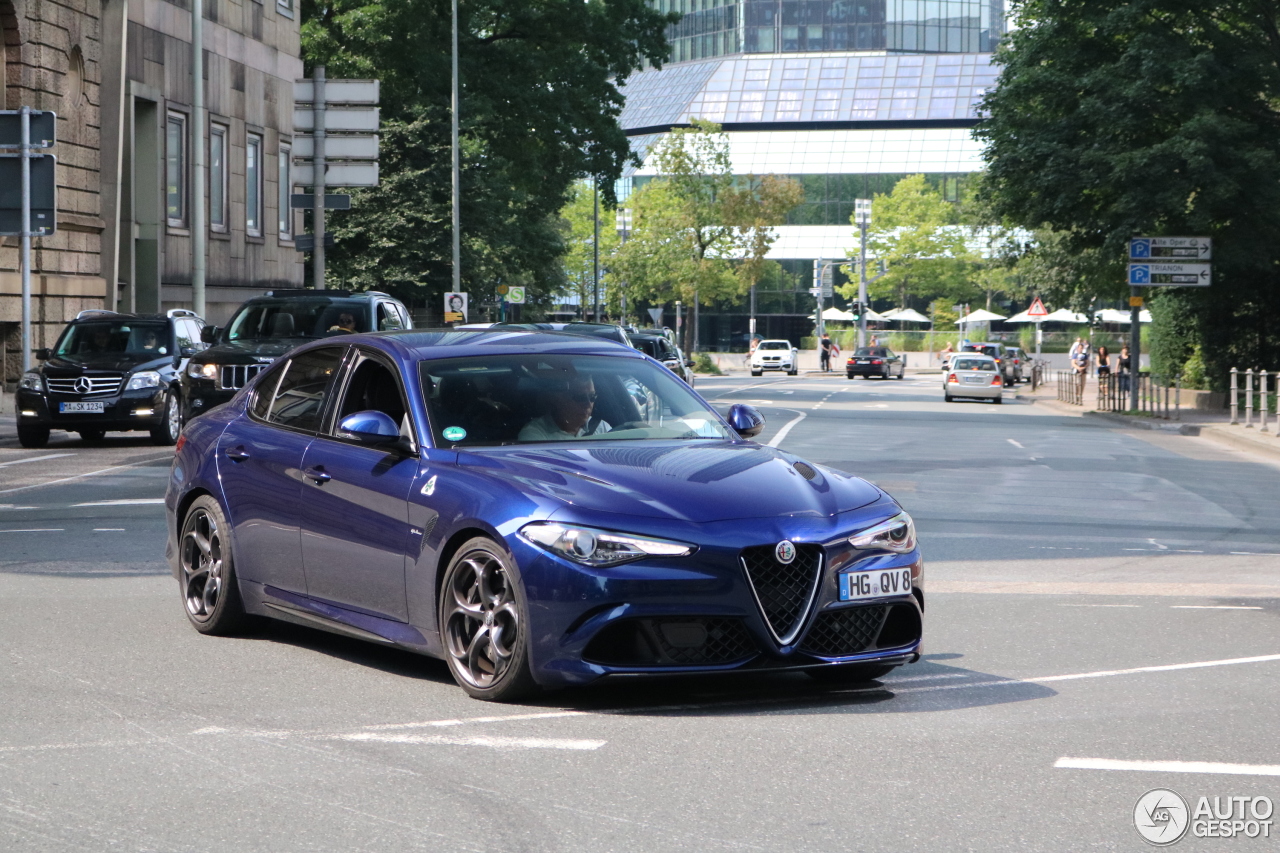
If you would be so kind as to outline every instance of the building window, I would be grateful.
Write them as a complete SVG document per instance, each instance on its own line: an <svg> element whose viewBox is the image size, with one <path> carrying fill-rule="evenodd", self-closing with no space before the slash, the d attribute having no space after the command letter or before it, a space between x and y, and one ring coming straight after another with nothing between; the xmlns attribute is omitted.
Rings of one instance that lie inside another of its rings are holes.
<svg viewBox="0 0 1280 853"><path fill-rule="evenodd" d="M292 183L291 176L291 148L287 145L281 145L279 150L278 165L278 205L279 237L283 240L292 240L292 224L293 216L291 206Z"/></svg>
<svg viewBox="0 0 1280 853"><path fill-rule="evenodd" d="M286 15L292 18L294 11L294 0L277 0L277 10L281 13Z"/></svg>
<svg viewBox="0 0 1280 853"><path fill-rule="evenodd" d="M166 216L168 225L174 227L185 227L187 222L186 155L186 118L183 114L169 113L167 117L166 131Z"/></svg>
<svg viewBox="0 0 1280 853"><path fill-rule="evenodd" d="M209 182L210 227L214 231L224 233L228 231L227 201L227 147L228 129L225 125L211 124L209 146Z"/></svg>
<svg viewBox="0 0 1280 853"><path fill-rule="evenodd" d="M262 237L262 220L263 140L261 135L249 133L246 142L246 161L245 178L246 182L245 201L246 231L249 236Z"/></svg>

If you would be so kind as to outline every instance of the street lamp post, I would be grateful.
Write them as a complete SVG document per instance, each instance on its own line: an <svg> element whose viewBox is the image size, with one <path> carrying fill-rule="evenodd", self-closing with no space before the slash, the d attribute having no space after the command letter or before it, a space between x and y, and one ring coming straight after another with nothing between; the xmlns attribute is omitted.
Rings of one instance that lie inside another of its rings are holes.
<svg viewBox="0 0 1280 853"><path fill-rule="evenodd" d="M871 199L855 199L855 220L860 233L859 285L858 296L858 321L857 344L859 348L866 346L867 282L866 264L867 242L867 234L871 217Z"/></svg>

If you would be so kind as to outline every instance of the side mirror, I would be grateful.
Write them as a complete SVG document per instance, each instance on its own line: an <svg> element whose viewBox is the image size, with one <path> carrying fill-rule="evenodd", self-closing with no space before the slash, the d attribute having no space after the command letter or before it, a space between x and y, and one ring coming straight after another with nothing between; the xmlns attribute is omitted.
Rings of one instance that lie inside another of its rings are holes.
<svg viewBox="0 0 1280 853"><path fill-rule="evenodd" d="M400 440L400 430L393 420L383 412L372 410L366 410L349 415L340 422L338 432L340 437L353 439L363 444L376 446L394 444Z"/></svg>
<svg viewBox="0 0 1280 853"><path fill-rule="evenodd" d="M219 328L211 325L206 325L201 328L201 341L208 344L216 344Z"/></svg>
<svg viewBox="0 0 1280 853"><path fill-rule="evenodd" d="M694 361L690 358L685 358L685 366L689 368L694 368Z"/></svg>
<svg viewBox="0 0 1280 853"><path fill-rule="evenodd" d="M753 406L742 404L734 404L729 410L726 419L731 427L743 438L754 438L762 432L765 424L765 420L762 414Z"/></svg>
<svg viewBox="0 0 1280 853"><path fill-rule="evenodd" d="M51 356L51 351L48 347L37 349L35 353L37 359L43 361L49 360Z"/></svg>
<svg viewBox="0 0 1280 853"><path fill-rule="evenodd" d="M200 351L198 348L190 346L183 346L179 348L179 355L183 358L188 358L195 355Z"/></svg>

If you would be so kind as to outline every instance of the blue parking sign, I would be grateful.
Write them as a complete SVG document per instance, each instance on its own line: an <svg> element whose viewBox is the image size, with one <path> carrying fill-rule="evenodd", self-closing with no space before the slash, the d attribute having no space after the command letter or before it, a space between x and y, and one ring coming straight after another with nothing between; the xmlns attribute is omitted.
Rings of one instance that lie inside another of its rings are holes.
<svg viewBox="0 0 1280 853"><path fill-rule="evenodd" d="M1135 238L1130 241L1130 258L1137 259L1145 259L1151 257L1151 245L1149 239L1139 238Z"/></svg>
<svg viewBox="0 0 1280 853"><path fill-rule="evenodd" d="M1131 264L1129 267L1129 285L1139 285L1150 284L1151 280L1150 267L1144 264Z"/></svg>

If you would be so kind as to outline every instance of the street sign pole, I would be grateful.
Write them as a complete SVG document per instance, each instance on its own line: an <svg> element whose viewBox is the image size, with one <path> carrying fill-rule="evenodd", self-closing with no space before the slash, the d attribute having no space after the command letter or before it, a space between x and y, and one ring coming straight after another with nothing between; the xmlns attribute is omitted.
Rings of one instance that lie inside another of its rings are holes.
<svg viewBox="0 0 1280 853"><path fill-rule="evenodd" d="M192 67L193 87L191 141L195 190L191 208L192 241L192 306L195 313L201 317L206 315L207 236L205 219L206 189L205 143L204 130L204 74L202 24L203 18L203 0L193 0L191 7Z"/></svg>
<svg viewBox="0 0 1280 853"><path fill-rule="evenodd" d="M868 295L867 290L866 256L867 246L867 234L871 212L871 200L857 199L855 203L855 214L860 233L859 287L858 294L858 315L857 348L866 347L867 334L866 319Z"/></svg>
<svg viewBox="0 0 1280 853"><path fill-rule="evenodd" d="M22 206L20 248L21 292L21 366L24 373L31 368L32 339L31 334L31 265L30 256L31 234L30 117L30 107L22 106L20 111L21 115L21 202Z"/></svg>
<svg viewBox="0 0 1280 853"><path fill-rule="evenodd" d="M314 117L313 184L313 231L315 239L313 254L313 288L319 290L325 289L325 153L325 65L315 67L313 74L313 113Z"/></svg>
<svg viewBox="0 0 1280 853"><path fill-rule="evenodd" d="M1139 385L1141 345L1140 336L1140 315L1142 308L1141 290L1137 287L1131 287L1130 307L1131 311L1130 348L1130 397L1129 406L1130 410L1135 411L1139 408Z"/></svg>

